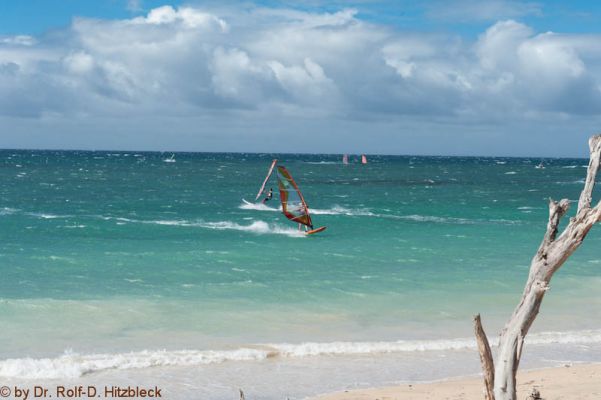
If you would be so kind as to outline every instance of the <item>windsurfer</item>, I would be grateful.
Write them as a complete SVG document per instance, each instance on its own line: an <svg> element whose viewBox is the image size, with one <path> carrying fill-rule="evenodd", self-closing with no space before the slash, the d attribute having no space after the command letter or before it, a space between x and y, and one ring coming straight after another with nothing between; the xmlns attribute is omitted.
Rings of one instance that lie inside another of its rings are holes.
<svg viewBox="0 0 601 400"><path fill-rule="evenodd" d="M274 189L270 188L265 198L262 202L263 204L272 199L273 195L273 190Z"/></svg>

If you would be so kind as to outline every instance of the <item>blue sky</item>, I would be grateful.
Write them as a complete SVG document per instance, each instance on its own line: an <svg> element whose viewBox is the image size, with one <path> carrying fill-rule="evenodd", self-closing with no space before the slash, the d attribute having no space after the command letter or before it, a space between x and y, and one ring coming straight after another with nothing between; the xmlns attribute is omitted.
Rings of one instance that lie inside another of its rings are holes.
<svg viewBox="0 0 601 400"><path fill-rule="evenodd" d="M500 18L519 17L521 21L539 30L546 30L577 33L599 32L601 25L601 2L593 1L518 1L512 2L498 1L496 8L491 8L490 14L470 16L466 15L462 18L443 18L435 12L438 6L447 4L445 8L454 8L461 14L461 2L444 1L376 1L291 1L271 0L271 1L243 2L229 1L236 7L260 6L276 8L292 8L308 11L334 12L349 7L358 9L365 20L386 24L406 29L436 31L452 31L467 35L476 35L486 28L488 23ZM73 17L83 17L107 19L121 19L143 14L153 8L168 4L175 7L184 4L189 5L214 7L228 2L207 1L121 0L100 0L92 1L70 0L28 0L24 1L0 1L0 34L40 34L48 30L69 26Z"/></svg>
<svg viewBox="0 0 601 400"><path fill-rule="evenodd" d="M248 2L125 0L34 0L0 2L0 147L222 151L359 152L403 154L428 154L586 156L586 137L601 130L601 3L587 2L485 0L427 1L268 1Z"/></svg>

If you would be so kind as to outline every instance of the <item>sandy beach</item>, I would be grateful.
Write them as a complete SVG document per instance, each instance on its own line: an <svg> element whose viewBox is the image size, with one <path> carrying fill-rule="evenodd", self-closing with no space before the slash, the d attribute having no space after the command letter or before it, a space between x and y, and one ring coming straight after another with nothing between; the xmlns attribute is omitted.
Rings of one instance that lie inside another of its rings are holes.
<svg viewBox="0 0 601 400"><path fill-rule="evenodd" d="M601 399L601 364L584 364L529 371L518 372L518 399L527 399L533 388L538 389L542 398L546 400L579 399ZM311 400L430 400L483 400L483 383L480 377L471 378L462 378L426 384L410 384L388 387L354 390L322 395Z"/></svg>

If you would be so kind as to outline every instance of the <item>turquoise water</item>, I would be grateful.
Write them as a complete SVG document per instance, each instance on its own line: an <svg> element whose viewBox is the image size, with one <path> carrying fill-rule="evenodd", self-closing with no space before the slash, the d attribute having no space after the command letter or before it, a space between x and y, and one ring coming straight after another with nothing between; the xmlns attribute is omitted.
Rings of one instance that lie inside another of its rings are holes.
<svg viewBox="0 0 601 400"><path fill-rule="evenodd" d="M0 319L0 359L48 358L58 363L66 350L81 355L115 355L148 350L191 351L236 351L249 345L318 343L324 353L351 354L366 343L420 340L427 350L444 342L443 351L451 351L460 338L471 338L471 315L480 311L493 337L519 298L530 262L546 227L547 197L577 199L585 178L587 159L545 159L546 169L535 169L541 159L384 156L371 156L365 167L353 156L350 165L341 165L340 155L175 154L175 162L165 162L172 154L123 152L4 151L0 151ZM569 332L587 343L596 343L601 312L600 229L593 229L583 245L555 277L533 331ZM245 204L253 199L273 157L290 170L303 192L317 226L328 226L326 231L307 238L277 210L277 196L266 206ZM0 377L27 378L27 373L0 361ZM263 358L262 354L233 354L224 358L230 360ZM38 377L72 377L48 374L48 366L37 365ZM183 365L169 352L172 362L152 365ZM306 349L294 348L300 357L311 353ZM370 347L360 354L382 353ZM343 341L349 346L342 348L333 344ZM144 362L134 370L145 370Z"/></svg>

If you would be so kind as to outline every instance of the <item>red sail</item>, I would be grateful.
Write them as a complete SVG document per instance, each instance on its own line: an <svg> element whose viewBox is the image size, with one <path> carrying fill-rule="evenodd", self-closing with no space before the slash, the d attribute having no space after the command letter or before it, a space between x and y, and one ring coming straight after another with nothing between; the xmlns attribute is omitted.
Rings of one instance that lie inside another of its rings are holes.
<svg viewBox="0 0 601 400"><path fill-rule="evenodd" d="M284 215L291 220L308 226L312 226L312 222L309 213L307 205L297 185L286 168L282 166L278 166L277 169L278 183L280 194L280 198Z"/></svg>

